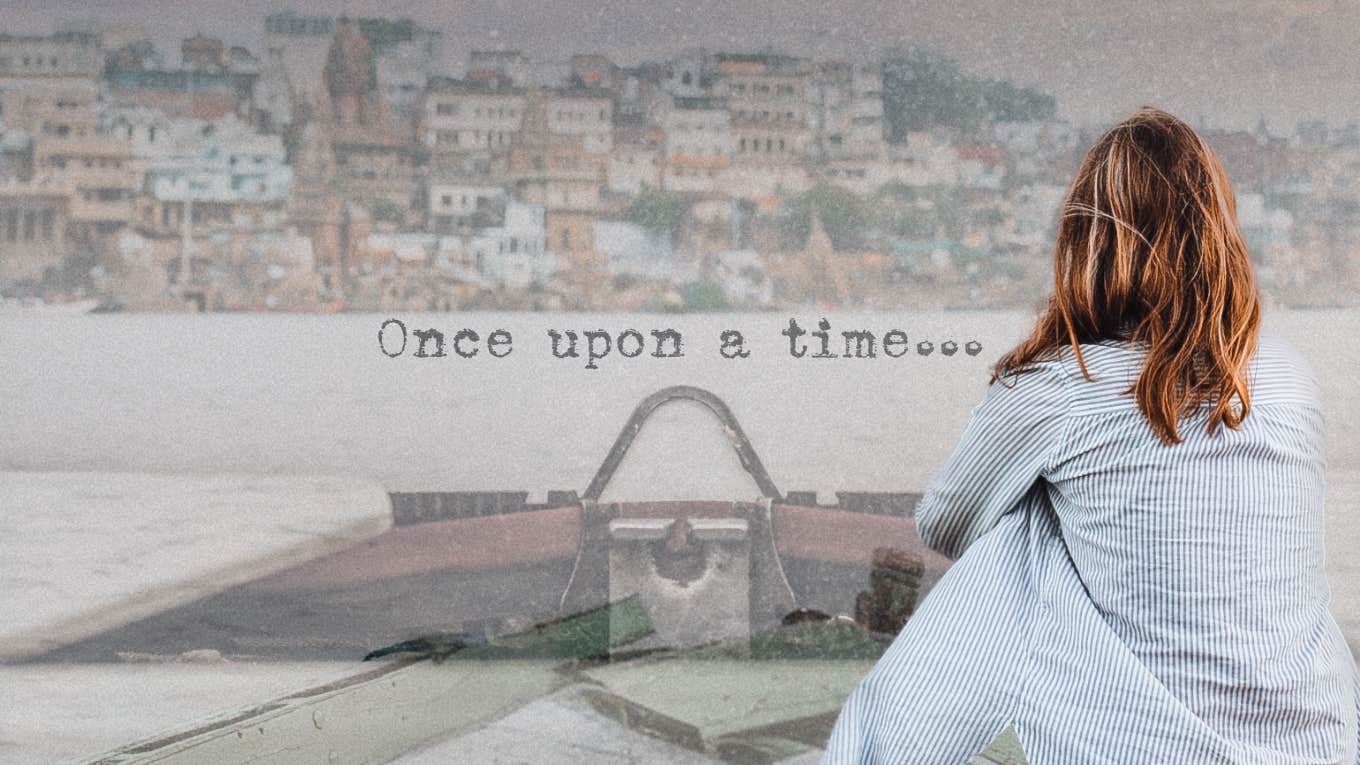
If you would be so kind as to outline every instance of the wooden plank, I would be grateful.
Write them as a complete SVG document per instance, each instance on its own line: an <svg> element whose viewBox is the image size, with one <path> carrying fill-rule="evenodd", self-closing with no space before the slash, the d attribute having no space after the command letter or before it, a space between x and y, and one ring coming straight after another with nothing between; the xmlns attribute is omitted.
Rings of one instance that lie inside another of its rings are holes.
<svg viewBox="0 0 1360 765"><path fill-rule="evenodd" d="M425 744L469 731L565 685L568 678L556 670L557 660L490 660L433 662L421 660L389 663L338 682L314 688L216 718L187 729L137 742L93 759L91 765L191 765L250 762L257 765L315 762L338 764L383 763Z"/></svg>
<svg viewBox="0 0 1360 765"><path fill-rule="evenodd" d="M100 765L132 763L256 763L314 761L357 763L385 762L424 743L454 735L501 716L566 684L562 661L606 657L611 646L631 642L652 632L651 622L635 597L600 608L541 624L521 632L470 645L450 641L450 653L383 664L344 679L243 710L169 734L132 744L95 760ZM378 657L406 647L402 644L373 652ZM435 640L425 640L422 650L438 650Z"/></svg>
<svg viewBox="0 0 1360 765"><path fill-rule="evenodd" d="M668 657L653 659L644 658L582 670L584 674L601 685L603 690L655 715L693 728L707 745L725 737L790 721L837 713L854 687L875 663L873 659L828 660L812 659L744 659Z"/></svg>

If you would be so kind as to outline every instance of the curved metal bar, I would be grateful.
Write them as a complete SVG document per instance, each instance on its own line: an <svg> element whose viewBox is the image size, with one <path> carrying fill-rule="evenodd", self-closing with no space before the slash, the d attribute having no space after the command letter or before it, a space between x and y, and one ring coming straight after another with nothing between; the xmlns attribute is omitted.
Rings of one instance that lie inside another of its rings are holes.
<svg viewBox="0 0 1360 765"><path fill-rule="evenodd" d="M643 424L656 409L665 403L677 400L689 400L702 404L718 418L744 469L752 476L763 496L776 501L783 500L781 495L731 411L721 399L711 392L694 386L676 385L659 390L640 402L621 431L582 497L589 500L598 500Z"/></svg>

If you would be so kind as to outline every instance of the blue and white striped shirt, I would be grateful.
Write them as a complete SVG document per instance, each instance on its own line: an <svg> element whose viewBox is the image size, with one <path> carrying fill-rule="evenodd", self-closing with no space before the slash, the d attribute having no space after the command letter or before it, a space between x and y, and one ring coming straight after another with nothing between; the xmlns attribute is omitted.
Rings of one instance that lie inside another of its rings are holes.
<svg viewBox="0 0 1360 765"><path fill-rule="evenodd" d="M1336 763L1357 764L1360 674L1332 614L1323 558L1324 437L1319 390L1305 362L1282 340L1263 334L1249 369L1252 409L1239 428L1207 433L1208 404L1178 424L1184 443L1163 446L1126 390L1136 379L1146 351L1126 341L1081 346L1094 382L1085 381L1071 351L990 386L948 462L937 473L915 511L922 540L956 561L842 709L822 763L963 763L1008 725L1013 725L1031 763Z"/></svg>

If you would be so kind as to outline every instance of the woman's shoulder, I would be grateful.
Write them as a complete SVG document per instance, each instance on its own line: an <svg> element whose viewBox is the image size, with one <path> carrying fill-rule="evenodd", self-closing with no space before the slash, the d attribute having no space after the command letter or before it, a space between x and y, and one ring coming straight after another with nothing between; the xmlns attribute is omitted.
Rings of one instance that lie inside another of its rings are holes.
<svg viewBox="0 0 1360 765"><path fill-rule="evenodd" d="M1080 343L1076 348L1066 344L1057 347L1035 365L1035 370L1053 383L1075 388L1074 394L1091 394L1107 388L1126 389L1136 381L1146 350L1140 344L1119 340Z"/></svg>
<svg viewBox="0 0 1360 765"><path fill-rule="evenodd" d="M1317 407L1321 398L1321 388L1319 379L1311 363L1293 344L1276 333L1263 331L1258 338L1257 348L1248 368L1249 383L1254 405L1285 404L1301 404Z"/></svg>
<svg viewBox="0 0 1360 765"><path fill-rule="evenodd" d="M1069 408L1071 397L1066 371L1057 359L1039 359L1031 362L1020 368L1007 371L997 376L991 383L983 402L973 409L975 415L981 411L1021 410L1044 411L1054 414L1064 412Z"/></svg>
<svg viewBox="0 0 1360 765"><path fill-rule="evenodd" d="M1044 359L1032 365L1032 371L1038 373L1032 386L1043 384L1071 386L1071 396L1086 399L1107 399L1111 393L1118 399L1137 381L1147 355L1145 344L1127 340L1105 340L1080 343L1075 351L1071 345L1060 346ZM1320 398L1319 380L1310 362L1290 341L1276 333L1262 330L1257 339L1256 347L1247 366L1248 387L1254 405L1283 404L1300 404L1317 407Z"/></svg>

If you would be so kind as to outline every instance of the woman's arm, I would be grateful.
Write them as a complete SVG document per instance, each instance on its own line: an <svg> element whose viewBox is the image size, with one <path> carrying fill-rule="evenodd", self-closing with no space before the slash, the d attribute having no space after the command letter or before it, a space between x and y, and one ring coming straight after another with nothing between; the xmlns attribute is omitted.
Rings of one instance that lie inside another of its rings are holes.
<svg viewBox="0 0 1360 765"><path fill-rule="evenodd" d="M1030 371L1011 374L991 384L983 401L973 408L970 420L951 457L937 472L915 510L915 523L924 543L951 559L957 559L975 540L991 528L1024 497L1038 479L1047 473L1064 436L1070 395L1062 366L1055 362L1043 362Z"/></svg>

